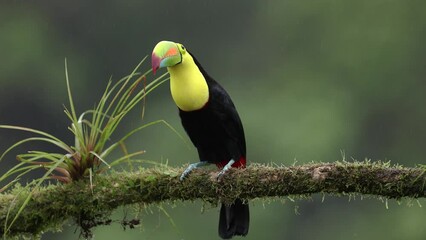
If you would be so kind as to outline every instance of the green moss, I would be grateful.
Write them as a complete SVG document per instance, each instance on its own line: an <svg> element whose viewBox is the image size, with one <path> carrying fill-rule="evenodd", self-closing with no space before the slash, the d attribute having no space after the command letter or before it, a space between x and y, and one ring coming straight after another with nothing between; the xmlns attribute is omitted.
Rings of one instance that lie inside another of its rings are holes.
<svg viewBox="0 0 426 240"><path fill-rule="evenodd" d="M98 175L94 180L92 185L87 181L79 181L64 185L50 185L36 189L31 200L10 230L7 236L25 236L36 235L46 231L57 231L66 220L71 220L80 225L83 236L90 236L92 227L111 223L110 214L119 206L134 204L141 206L147 206L164 202L189 201L200 199L214 206L221 202L229 204L238 198L248 201L252 199L262 199L267 202L276 199L281 201L289 199L293 201L303 199L311 199L311 195L316 193L329 194L336 196L347 196L351 199L357 196L366 197L372 196L381 199L385 202L391 198L399 200L425 197L425 187L426 177L424 167L412 168L405 168L399 165L392 165L388 162L372 162L368 160L359 162L312 163L300 166L280 167L253 165L245 169L233 169L218 182L216 178L218 172L206 170L196 170L184 181L179 181L179 176L183 169L166 167L147 169L142 169L136 172L112 172L103 176ZM0 224L4 226L7 213L11 208L10 216L14 216L26 197L33 189L17 184L7 192L0 194Z"/></svg>

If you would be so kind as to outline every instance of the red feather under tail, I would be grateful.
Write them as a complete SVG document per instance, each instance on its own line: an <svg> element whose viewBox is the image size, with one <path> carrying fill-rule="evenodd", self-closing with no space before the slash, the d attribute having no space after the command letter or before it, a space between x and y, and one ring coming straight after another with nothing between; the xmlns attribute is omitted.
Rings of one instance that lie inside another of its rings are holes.
<svg viewBox="0 0 426 240"><path fill-rule="evenodd" d="M246 166L246 158L243 156L241 156L240 159L233 164L232 167L237 168L245 168ZM227 163L228 165L229 160L225 160L223 161L222 161L216 164L216 166L219 168L223 168Z"/></svg>

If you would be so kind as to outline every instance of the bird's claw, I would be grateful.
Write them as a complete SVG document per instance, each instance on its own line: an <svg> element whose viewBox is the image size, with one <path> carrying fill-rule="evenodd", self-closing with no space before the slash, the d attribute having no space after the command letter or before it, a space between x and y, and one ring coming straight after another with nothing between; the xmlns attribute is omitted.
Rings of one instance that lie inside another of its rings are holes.
<svg viewBox="0 0 426 240"><path fill-rule="evenodd" d="M208 164L208 162L204 161L196 163L194 163L190 164L184 171L181 175L180 177L180 181L183 181L187 176L191 172L195 169L199 167L204 166Z"/></svg>
<svg viewBox="0 0 426 240"><path fill-rule="evenodd" d="M233 164L236 162L232 159L223 167L223 168L218 174L216 179L219 180L222 178L225 173L229 171L229 169L231 169Z"/></svg>
<svg viewBox="0 0 426 240"><path fill-rule="evenodd" d="M192 170L196 168L194 165L195 164L190 164L184 171L181 175L180 177L180 181L183 181L186 177Z"/></svg>

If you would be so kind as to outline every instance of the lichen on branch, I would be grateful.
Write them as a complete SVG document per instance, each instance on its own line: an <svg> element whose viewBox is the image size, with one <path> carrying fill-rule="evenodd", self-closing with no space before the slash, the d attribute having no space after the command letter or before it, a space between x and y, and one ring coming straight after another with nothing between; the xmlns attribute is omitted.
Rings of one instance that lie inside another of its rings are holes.
<svg viewBox="0 0 426 240"><path fill-rule="evenodd" d="M151 204L169 200L173 201L178 200L182 201L199 199L214 204L219 202L232 203L237 197L248 201L255 198L276 197L283 197L291 195L307 195L316 193L377 195L381 197L398 199L407 197L412 198L421 198L425 197L426 170L422 167L410 168L399 166L392 166L388 163L378 162L345 162L317 163L286 167L277 167L254 164L244 169L233 169L218 181L216 177L218 172L204 169L198 169L193 172L183 182L178 179L184 168L159 167L148 169L143 169L136 172L110 172L106 174L96 176L91 185L89 181L79 181L66 184L51 185L37 189L30 189L17 185L8 192L0 194L0 217L1 233L4 234L4 228L17 212L28 194L33 191L32 198L7 233L8 237L23 234L37 234L60 227L66 220L71 219L77 222L83 228L111 222L107 220L113 210L120 206L138 203L143 204ZM87 225L87 220L93 223Z"/></svg>

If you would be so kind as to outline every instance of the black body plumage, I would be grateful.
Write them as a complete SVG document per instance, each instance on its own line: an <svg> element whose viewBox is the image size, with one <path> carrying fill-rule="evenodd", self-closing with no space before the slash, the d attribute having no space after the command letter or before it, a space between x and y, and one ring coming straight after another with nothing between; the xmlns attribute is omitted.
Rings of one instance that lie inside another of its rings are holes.
<svg viewBox="0 0 426 240"><path fill-rule="evenodd" d="M208 85L209 91L209 100L203 108L193 111L184 111L179 109L182 124L188 135L198 151L200 161L206 161L222 167L232 159L237 162L232 166L245 167L246 162L246 145L243 127L240 118L234 105L230 97L223 87L210 77L191 53L196 64L203 75ZM249 224L249 207L238 198L233 205L227 206L223 204L220 211L219 234L223 239L228 239L235 235L245 236L248 232Z"/></svg>

